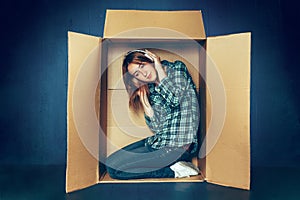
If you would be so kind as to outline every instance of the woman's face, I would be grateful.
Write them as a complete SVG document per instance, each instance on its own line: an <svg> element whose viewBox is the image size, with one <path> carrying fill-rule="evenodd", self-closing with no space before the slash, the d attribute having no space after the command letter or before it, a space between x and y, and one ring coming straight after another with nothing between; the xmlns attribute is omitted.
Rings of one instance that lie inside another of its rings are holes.
<svg viewBox="0 0 300 200"><path fill-rule="evenodd" d="M155 68L153 63L143 62L140 64L134 63L130 63L128 66L128 72L132 75L137 79L144 82L148 83L153 82L155 82L157 78L157 72Z"/></svg>

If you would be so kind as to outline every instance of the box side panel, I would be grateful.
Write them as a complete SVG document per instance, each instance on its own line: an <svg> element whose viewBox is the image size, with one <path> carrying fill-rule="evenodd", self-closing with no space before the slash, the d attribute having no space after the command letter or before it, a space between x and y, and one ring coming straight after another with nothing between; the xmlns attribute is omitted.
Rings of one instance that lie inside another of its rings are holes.
<svg viewBox="0 0 300 200"><path fill-rule="evenodd" d="M206 76L206 42L204 42L199 54L200 55L199 60L200 73L199 82L199 99L200 111L200 115L199 142L199 149L200 147L198 158L198 165L204 177L206 177L206 147L205 149L206 143L205 139L206 137L206 117L207 119L206 112L206 82L205 84Z"/></svg>
<svg viewBox="0 0 300 200"><path fill-rule="evenodd" d="M99 166L99 177L101 180L101 176L106 173L106 167L104 163L105 163L107 152L107 108L108 110L107 101L107 81L108 77L107 76L108 72L107 67L107 55L108 57L107 50L107 43L103 41L102 40L101 47L101 75L100 80L101 78L100 95L100 119L99 140L99 161L100 159Z"/></svg>
<svg viewBox="0 0 300 200"><path fill-rule="evenodd" d="M223 185L246 189L250 189L250 59L251 37L250 33L243 33L217 37L207 38L207 62L206 73L207 93L206 91L207 114L206 127L207 125L206 150L207 155L206 160L206 177L207 181ZM215 87L216 81L216 76L220 76L223 82L223 86ZM215 121L224 112L224 120ZM221 92L224 92L225 97L223 102L220 97ZM213 131L220 131L215 128L221 125L220 134ZM224 105L225 109L217 105ZM215 94L216 87L217 89L218 94Z"/></svg>
<svg viewBox="0 0 300 200"><path fill-rule="evenodd" d="M98 155L99 145L98 141L99 117L100 85L99 81L100 51L100 39L96 37L70 32L68 34L68 92L67 115L67 159L66 182L66 192L70 192L76 190L81 189L94 184L98 182Z"/></svg>
<svg viewBox="0 0 300 200"><path fill-rule="evenodd" d="M202 18L202 14L200 10L194 11L167 11L125 10L106 10L106 18L104 30L104 38L142 38L180 38L184 35L191 38L198 39L205 39L206 37ZM174 33L172 35L171 29Z"/></svg>

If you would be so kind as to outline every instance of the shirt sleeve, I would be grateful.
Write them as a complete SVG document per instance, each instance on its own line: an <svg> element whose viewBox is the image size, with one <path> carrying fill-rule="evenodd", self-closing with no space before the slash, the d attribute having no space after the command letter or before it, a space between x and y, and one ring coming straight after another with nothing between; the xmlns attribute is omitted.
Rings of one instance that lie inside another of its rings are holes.
<svg viewBox="0 0 300 200"><path fill-rule="evenodd" d="M155 113L153 117L149 117L148 115L144 114L145 120L146 123L151 130L155 133L160 130L161 123L159 123L159 121L156 116Z"/></svg>
<svg viewBox="0 0 300 200"><path fill-rule="evenodd" d="M188 82L188 72L186 66L183 62L179 61L175 61L173 67L170 67L169 71L168 76L161 80L159 84L155 89L170 105L174 107L179 105L180 103L180 99L186 90L189 85Z"/></svg>

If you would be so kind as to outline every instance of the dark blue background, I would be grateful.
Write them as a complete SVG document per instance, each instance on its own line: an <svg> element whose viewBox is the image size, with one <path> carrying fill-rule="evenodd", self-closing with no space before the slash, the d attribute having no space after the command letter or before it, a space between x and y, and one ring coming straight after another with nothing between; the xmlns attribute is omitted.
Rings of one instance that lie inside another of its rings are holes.
<svg viewBox="0 0 300 200"><path fill-rule="evenodd" d="M251 31L252 35L251 136L252 166L300 166L300 150L299 146L300 136L300 108L299 104L300 97L298 76L299 72L299 40L296 29L299 10L293 1L267 0L170 0L166 1L162 0L87 0L83 1L33 0L23 1L11 1L1 2L0 11L1 41L0 95L0 164L65 164L66 156L66 113L67 91L67 31L74 31L102 37L106 9L191 10L202 9L207 36Z"/></svg>

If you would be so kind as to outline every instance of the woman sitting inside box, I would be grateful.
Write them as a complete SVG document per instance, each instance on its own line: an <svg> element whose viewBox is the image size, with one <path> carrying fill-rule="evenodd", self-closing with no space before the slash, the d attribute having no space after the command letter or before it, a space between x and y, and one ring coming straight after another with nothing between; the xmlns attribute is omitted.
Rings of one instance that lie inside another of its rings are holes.
<svg viewBox="0 0 300 200"><path fill-rule="evenodd" d="M147 50L141 50L139 49L128 52L123 61L123 78L129 97L129 104L130 108L137 112L143 108L146 123L154 135L137 142L131 144L117 151L108 157L106 161L107 170L111 178L124 180L131 179L154 178L176 178L187 177L199 174L199 170L191 163L192 157L195 156L198 148L197 135L199 120L199 115L198 102L195 85L184 63L180 61L170 62L165 60L161 62L159 56Z"/></svg>

